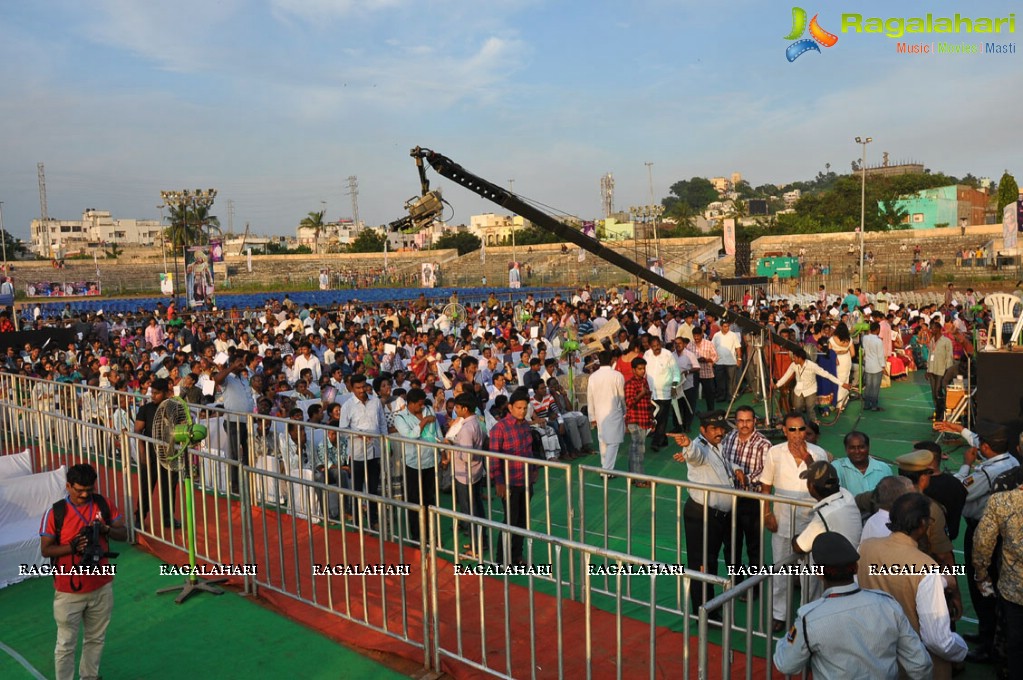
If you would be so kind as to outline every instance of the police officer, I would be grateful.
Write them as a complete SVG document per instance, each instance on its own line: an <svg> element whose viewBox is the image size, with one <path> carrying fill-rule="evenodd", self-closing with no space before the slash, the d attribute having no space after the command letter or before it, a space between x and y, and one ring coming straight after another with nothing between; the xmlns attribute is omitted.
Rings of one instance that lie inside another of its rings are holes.
<svg viewBox="0 0 1023 680"><path fill-rule="evenodd" d="M683 510L683 524L687 549L687 569L718 575L719 555L723 549L728 564L732 564L730 541L732 522L732 494L691 489ZM687 477L690 482L716 486L731 490L735 488L737 479L742 479L742 469L727 459L720 446L728 427L724 412L716 410L701 414L700 436L692 442L686 434L669 434L683 450L674 455L675 461L688 465ZM706 598L706 584L696 584L691 590L691 605L695 615ZM720 613L716 609L710 616L716 620ZM702 553L706 538L706 556Z"/></svg>
<svg viewBox="0 0 1023 680"><path fill-rule="evenodd" d="M964 463L954 476L961 481L967 492L963 513L966 523L964 539L965 562L969 592L978 618L978 635L963 637L971 642L981 645L969 652L967 660L976 663L986 663L994 661L991 645L995 632L997 597L983 595L975 580L975 570L973 562L974 536L991 494L994 480L1001 474L1019 466L1018 460L1009 453L1009 433L1007 427L984 421L978 421L975 433L956 423L943 422L934 424L935 430L958 433L971 447L964 455Z"/></svg>
<svg viewBox="0 0 1023 680"><path fill-rule="evenodd" d="M812 550L813 562L823 568L823 598L800 607L795 622L787 635L778 641L774 655L775 666L783 674L798 674L809 664L816 680L898 678L900 666L908 678L931 678L932 662L924 645L896 600L882 591L859 589L854 580L860 555L846 537L836 532L824 532L813 541Z"/></svg>

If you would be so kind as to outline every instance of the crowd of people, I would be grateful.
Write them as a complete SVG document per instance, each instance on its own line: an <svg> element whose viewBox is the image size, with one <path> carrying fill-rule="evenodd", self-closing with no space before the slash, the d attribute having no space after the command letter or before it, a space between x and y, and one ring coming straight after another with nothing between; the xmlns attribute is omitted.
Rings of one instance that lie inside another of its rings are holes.
<svg viewBox="0 0 1023 680"><path fill-rule="evenodd" d="M946 390L973 355L973 329L986 327L987 311L971 290L934 305L902 304L884 288L871 297L856 288L838 296L821 289L815 302L804 306L751 294L726 302L724 316L667 301L648 301L631 290L610 288L597 300L585 286L571 296L499 302L495 296L466 308L466 318L448 318L425 299L372 306L352 301L324 309L271 298L263 308L180 315L164 307L107 318L98 312L35 318L35 327L68 326L78 341L55 352L38 347L10 348L0 363L7 372L131 393L149 404L174 395L203 408L226 410L231 458L253 462L257 448L286 472L297 466L315 471L316 479L383 496L381 465L398 469L405 500L425 506L435 503L436 476L448 473L461 511L484 517L481 485L489 475L509 524L525 528L526 508L537 473L534 457L570 461L597 453L608 478L619 468L616 454L628 435L628 471L642 475L645 453L661 451L673 438L690 481L774 495L776 504L744 498L734 506L728 492L691 492L683 516L689 569L717 573L719 561L762 563L765 528L771 539L773 560L818 552L819 537L839 533L849 544L822 546L823 593L832 598L846 593L855 572L860 583L893 595L928 654L903 668L961 663L967 647L950 626L964 611L955 581L864 579L864 564L890 562L953 565L951 543L965 517L970 594L982 626L974 659L987 662L1001 652L994 644L997 617L1018 625L998 628L1009 636L1008 654L1019 664L1022 599L1018 585L1021 566L1011 541L1023 541L1013 510L1023 510L1023 491L1013 491L985 512L992 491L1013 486L1001 473L1017 465L1005 428L971 431L945 421ZM924 370L931 388L935 428L959 434L973 447L956 475L941 473L942 451L925 441L899 460L898 472L909 484L891 488L892 468L871 458L869 436L855 431L845 438L846 457L836 459L815 444L820 415L846 407L854 384L862 382L865 411L882 411L880 385ZM734 430L718 407L747 391L760 401L766 381L774 385L785 442L774 445L759 431L752 407L737 408ZM791 667L784 645L814 647L806 621L825 614L819 584L805 580L798 623L778 645L778 668ZM275 437L245 431L247 412L296 421ZM785 632L791 578L774 577L773 629ZM796 346L764 342L766 334L741 331L732 321L745 316ZM522 538L515 538L506 556L498 545L499 561L524 563ZM384 452L380 436L390 433L417 442ZM444 444L506 454L488 462ZM1003 536L1001 573L992 570L991 554L997 535ZM784 501L795 498L817 502L812 512L794 511ZM145 405L130 417L137 432L146 433ZM323 437L308 437L301 423L328 425ZM693 587L693 610L706 600L706 587ZM479 554L486 536L474 536L465 547ZM336 517L356 511L334 505L329 512ZM376 507L369 505L370 525L376 525ZM992 582L1011 584L993 595ZM729 545L734 520L737 544Z"/></svg>

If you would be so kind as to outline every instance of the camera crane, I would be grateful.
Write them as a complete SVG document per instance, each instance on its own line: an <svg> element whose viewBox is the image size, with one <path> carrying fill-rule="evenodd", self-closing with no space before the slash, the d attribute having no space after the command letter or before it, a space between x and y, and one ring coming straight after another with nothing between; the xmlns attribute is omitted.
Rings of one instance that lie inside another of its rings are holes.
<svg viewBox="0 0 1023 680"><path fill-rule="evenodd" d="M525 202L513 193L471 173L449 158L432 150L416 147L410 153L418 169L423 197L410 200L406 205L411 215L391 225L408 221L417 223L424 214L423 208L433 206L436 211L429 218L439 214L441 201L438 192L430 190L426 170L426 162L440 175L462 186L470 191L527 219L534 224L626 271L702 309L729 321L746 333L765 339L789 350L799 349L799 345L784 338L749 318L737 314L654 272Z"/></svg>

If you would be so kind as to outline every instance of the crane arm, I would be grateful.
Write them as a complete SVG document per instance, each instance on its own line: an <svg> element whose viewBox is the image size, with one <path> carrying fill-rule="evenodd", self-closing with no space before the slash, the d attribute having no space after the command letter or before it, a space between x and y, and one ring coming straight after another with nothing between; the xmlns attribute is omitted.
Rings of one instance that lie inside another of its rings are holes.
<svg viewBox="0 0 1023 680"><path fill-rule="evenodd" d="M427 162L440 175L462 186L470 191L527 219L534 224L626 271L706 311L728 320L744 332L769 337L773 342L791 350L799 348L798 344L785 339L768 328L747 317L739 315L656 273L595 240L527 203L509 191L469 172L449 158L432 150L416 147L409 154L415 159L423 186L429 186L424 174L423 161Z"/></svg>

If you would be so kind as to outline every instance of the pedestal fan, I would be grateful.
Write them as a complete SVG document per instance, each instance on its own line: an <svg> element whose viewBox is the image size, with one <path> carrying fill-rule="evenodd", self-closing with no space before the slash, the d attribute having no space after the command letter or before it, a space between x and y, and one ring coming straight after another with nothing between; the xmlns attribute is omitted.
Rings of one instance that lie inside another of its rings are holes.
<svg viewBox="0 0 1023 680"><path fill-rule="evenodd" d="M182 473L185 499L185 540L188 552L190 572L183 585L160 589L157 594L181 591L175 601L179 604L198 592L206 592L219 595L225 592L214 585L228 579L201 580L196 574L194 493L187 451L190 446L194 446L206 438L208 428L193 421L186 402L179 398L170 398L161 402L154 417L153 437L161 442L154 446L159 464L169 471Z"/></svg>

